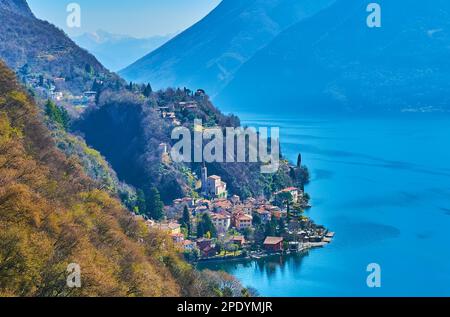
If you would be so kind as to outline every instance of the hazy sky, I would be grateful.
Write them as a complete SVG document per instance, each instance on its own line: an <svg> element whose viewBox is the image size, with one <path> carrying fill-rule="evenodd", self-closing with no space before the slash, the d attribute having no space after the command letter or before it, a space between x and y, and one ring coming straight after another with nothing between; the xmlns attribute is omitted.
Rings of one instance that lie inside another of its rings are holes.
<svg viewBox="0 0 450 317"><path fill-rule="evenodd" d="M29 5L37 17L48 21L60 27L70 35L78 35L85 32L93 32L101 29L113 33L131 35L137 37L172 34L185 29L201 19L222 1L220 0L129 0L123 1L109 0L28 0ZM69 3L78 3L81 8L81 29L67 28L66 22L67 16L66 8Z"/></svg>

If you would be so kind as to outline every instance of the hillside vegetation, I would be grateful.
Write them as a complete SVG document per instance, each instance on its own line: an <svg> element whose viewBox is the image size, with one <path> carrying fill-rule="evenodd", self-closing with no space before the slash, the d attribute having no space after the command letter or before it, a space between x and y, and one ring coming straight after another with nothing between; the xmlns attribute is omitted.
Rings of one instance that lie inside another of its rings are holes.
<svg viewBox="0 0 450 317"><path fill-rule="evenodd" d="M32 99L18 85L12 72L0 61L0 296L221 296L225 293L233 295L241 294L244 290L234 279L226 275L208 272L200 273L195 271L181 259L169 238L161 232L150 230L143 221L131 215L117 200L99 188L99 184L86 177L76 159L69 159L56 148L48 130L42 122L42 115ZM70 288L66 287L67 267L71 262L81 265L82 288ZM213 274L215 278L210 278L208 274Z"/></svg>
<svg viewBox="0 0 450 317"><path fill-rule="evenodd" d="M107 80L113 84L121 83L119 77L111 73L99 63L95 57L77 46L64 32L48 22L37 19L31 12L25 0L1 0L0 5L0 56L10 68L24 75L41 75L48 79L63 78L64 82L59 85L61 90L67 90L74 94L91 89L94 79L99 79Z"/></svg>
<svg viewBox="0 0 450 317"><path fill-rule="evenodd" d="M187 89L169 89L153 93L147 98L134 87L132 91L103 91L98 106L87 111L74 125L74 130L79 132L90 146L100 151L112 165L120 180L142 190L147 195L153 187L158 188L165 203L171 204L173 199L196 195L195 188L201 174L201 163L178 163L162 160L159 145L163 143L173 145L176 141L170 139L174 125L168 120L161 117L160 107L166 107L175 114L181 125L193 129L194 119L201 119L205 127L240 127L240 121L236 116L223 114L212 104L207 96L197 96ZM303 170L301 175L292 175L289 163L282 159L280 169L275 174L261 174L261 163L208 163L209 173L219 175L228 185L229 192L245 198L263 195L270 197L272 193L289 186L299 186L301 189L308 179L307 171ZM180 102L193 102L197 105L195 109L183 109L179 107Z"/></svg>

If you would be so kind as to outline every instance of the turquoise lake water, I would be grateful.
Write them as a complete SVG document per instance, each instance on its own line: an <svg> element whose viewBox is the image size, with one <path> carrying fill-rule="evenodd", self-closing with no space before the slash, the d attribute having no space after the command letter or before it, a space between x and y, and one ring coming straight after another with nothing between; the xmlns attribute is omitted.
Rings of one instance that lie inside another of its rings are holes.
<svg viewBox="0 0 450 317"><path fill-rule="evenodd" d="M298 119L240 114L244 124L251 126L277 126L281 128L281 138L283 154L295 162L298 152L302 152L304 163L311 171L311 181L306 190L311 194L313 207L307 214L317 223L325 225L337 234L335 240L327 247L310 251L307 255L276 257L261 260L206 265L211 269L223 269L237 277L244 285L256 288L262 296L450 296L450 118L438 118L425 115L407 115L395 118ZM381 267L381 288L373 289L367 287L367 266L371 263L378 263Z"/></svg>

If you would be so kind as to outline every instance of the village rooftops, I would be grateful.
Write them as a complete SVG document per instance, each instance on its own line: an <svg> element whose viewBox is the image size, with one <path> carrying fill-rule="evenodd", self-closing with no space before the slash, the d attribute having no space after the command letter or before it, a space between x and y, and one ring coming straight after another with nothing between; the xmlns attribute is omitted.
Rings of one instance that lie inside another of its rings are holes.
<svg viewBox="0 0 450 317"><path fill-rule="evenodd" d="M275 193L275 195L280 195L278 194L290 192L301 191L298 188L294 187L289 187L287 188L286 188Z"/></svg>
<svg viewBox="0 0 450 317"><path fill-rule="evenodd" d="M178 229L182 226L181 225L177 223L172 222L170 223L164 223L156 224L156 227L161 230L166 231L173 231Z"/></svg>
<svg viewBox="0 0 450 317"><path fill-rule="evenodd" d="M217 209L222 209L226 210L232 208L232 203L228 200L224 199L220 199L213 202L213 207Z"/></svg>
<svg viewBox="0 0 450 317"><path fill-rule="evenodd" d="M214 219L221 220L230 219L231 217L230 215L222 214L212 214L211 217L214 221Z"/></svg>
<svg viewBox="0 0 450 317"><path fill-rule="evenodd" d="M264 242L264 245L276 245L282 243L284 239L281 237L267 237Z"/></svg>
<svg viewBox="0 0 450 317"><path fill-rule="evenodd" d="M239 219L241 221L252 221L253 217L249 215L244 214L240 214L238 215L237 215L236 219Z"/></svg>
<svg viewBox="0 0 450 317"><path fill-rule="evenodd" d="M236 242L240 244L240 245L244 245L246 242L245 237L243 236L234 236L231 240L232 242Z"/></svg>

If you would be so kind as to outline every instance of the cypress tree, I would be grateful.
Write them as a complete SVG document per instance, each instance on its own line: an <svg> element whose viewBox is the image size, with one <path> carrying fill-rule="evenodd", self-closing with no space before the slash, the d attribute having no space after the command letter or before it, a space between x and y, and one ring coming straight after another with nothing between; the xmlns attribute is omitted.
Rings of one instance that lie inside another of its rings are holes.
<svg viewBox="0 0 450 317"><path fill-rule="evenodd" d="M153 219L158 221L163 219L164 217L164 205L162 201L161 202L160 194L157 188L153 187L150 190L149 194L147 197L147 215L148 215Z"/></svg>

